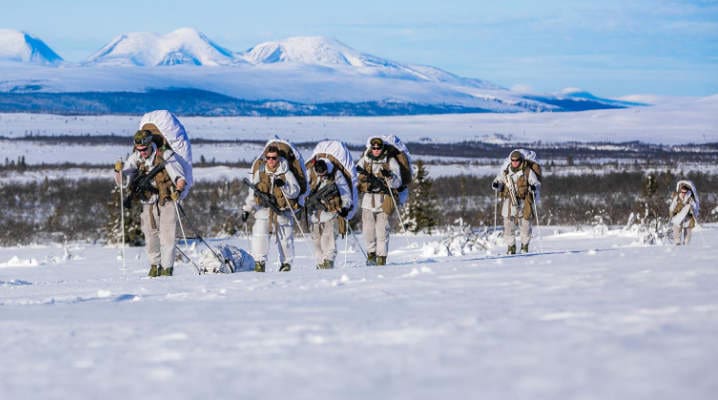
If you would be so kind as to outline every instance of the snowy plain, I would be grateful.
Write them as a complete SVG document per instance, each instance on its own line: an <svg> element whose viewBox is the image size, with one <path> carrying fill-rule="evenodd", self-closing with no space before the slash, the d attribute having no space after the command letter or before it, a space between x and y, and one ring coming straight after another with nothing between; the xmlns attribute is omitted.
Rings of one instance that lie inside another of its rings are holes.
<svg viewBox="0 0 718 400"><path fill-rule="evenodd" d="M388 267L366 267L353 239L340 243L336 270L315 271L310 242L298 237L293 271L279 274L274 263L264 275L251 272L198 275L190 264L178 263L173 278L148 278L143 248L126 249L124 270L119 248L75 242L0 249L0 393L2 399L124 399L209 398L320 399L712 399L718 388L718 291L717 255L718 224L697 227L692 243L687 247L641 245L635 232L615 228L577 231L574 227L540 227L532 246L533 254L503 257L504 244L491 241L487 249L465 246L457 239L442 244L443 235L393 235ZM213 246L224 243L247 248L247 237L209 240ZM201 258L202 245L186 249L193 258Z"/></svg>
<svg viewBox="0 0 718 400"><path fill-rule="evenodd" d="M656 106L577 112L497 114L462 114L383 117L179 117L191 138L239 142L196 144L192 148L195 163L202 157L222 163L251 162L261 150L261 145L241 141L255 141L262 143L276 135L295 143L314 142L325 139L339 139L351 145L364 145L368 136L395 134L405 142L424 143L459 143L463 141L480 141L492 143L532 142L553 143L559 146L567 142L592 143L607 142L596 147L620 148L620 143L638 141L650 144L676 145L718 142L718 95L700 98L667 98L645 99L657 101ZM0 160L16 161L21 155L29 165L70 163L108 166L115 160L126 157L131 149L129 139L138 127L140 116L68 116L44 114L0 114ZM497 154L495 160L479 160L459 157L427 156L416 157L429 161L439 159L447 165L430 165L428 169L431 177L451 176L466 173L482 176L492 175L503 154ZM52 170L46 169L21 173L9 172L3 176L5 182L30 181L47 177L77 179L107 176L107 171L99 169ZM20 140L24 138L50 136L95 136L99 135L123 136L128 137L128 146L67 143L54 144ZM244 176L246 170L241 168L213 167L195 169L198 179L230 179ZM590 166L560 169L561 174L579 174L597 172ZM678 167L685 172L704 169L702 164L686 163ZM301 153L310 154L312 148L299 146ZM610 171L610 166L602 166L601 171Z"/></svg>
<svg viewBox="0 0 718 400"><path fill-rule="evenodd" d="M368 136L395 134L406 142L453 143L465 141L544 143L583 142L602 142L617 143L633 141L656 144L678 144L714 142L718 140L718 95L698 98L673 98L652 106L576 112L455 114L379 117L180 117L191 139L195 137L212 140L266 140L276 135L296 143L313 142L324 139L340 139L349 144L364 144ZM29 136L51 136L116 135L129 137L137 128L140 116L68 116L45 114L0 114L0 136L7 138L19 138Z"/></svg>

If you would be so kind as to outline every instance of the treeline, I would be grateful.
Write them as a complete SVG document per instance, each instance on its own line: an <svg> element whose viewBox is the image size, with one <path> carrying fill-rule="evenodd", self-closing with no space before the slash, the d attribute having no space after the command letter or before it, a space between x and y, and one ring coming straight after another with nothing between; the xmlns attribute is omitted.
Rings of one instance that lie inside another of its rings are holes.
<svg viewBox="0 0 718 400"><path fill-rule="evenodd" d="M106 241L117 228L116 218L119 214L119 194L112 181L107 179L57 180L45 180L41 182L3 184L0 194L0 245L5 246L47 241L79 240ZM646 173L629 172L574 176L552 176L545 179L538 210L541 225L555 224L574 225L593 224L599 216L606 224L623 225L631 213L651 207L658 216L667 215L667 202L677 180L683 178L691 179L698 187L701 203L701 222L718 222L718 213L711 213L718 208L718 176L699 173L677 176L668 171L654 174L652 188L648 191ZM207 236L235 234L245 228L238 217L248 190L236 179L223 182L197 182L183 205L187 215L185 228L194 229ZM434 217L437 227L452 225L458 217L475 227L493 225L496 198L490 187L492 177L456 176L431 180L431 195L438 211Z"/></svg>

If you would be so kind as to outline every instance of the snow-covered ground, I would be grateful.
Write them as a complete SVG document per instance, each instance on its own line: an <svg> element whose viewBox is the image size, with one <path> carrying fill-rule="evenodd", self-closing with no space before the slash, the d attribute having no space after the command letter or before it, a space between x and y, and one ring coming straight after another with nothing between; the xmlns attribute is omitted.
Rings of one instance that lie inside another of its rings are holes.
<svg viewBox="0 0 718 400"><path fill-rule="evenodd" d="M293 272L272 272L197 275L190 264L178 264L174 278L147 279L147 261L141 248L126 249L126 269L122 269L119 248L77 243L0 249L0 399L164 399L168 398L361 399L713 399L718 388L718 270L715 265L718 224L697 229L688 247L639 245L634 234L617 229L576 231L569 227L542 227L531 247L538 253L511 257L499 257L503 244L448 257L440 236L393 236L387 267L363 267L361 253L350 238L350 251L340 251L337 270L315 271L309 242L298 238ZM223 242L247 248L247 238L237 237ZM188 250L196 258L201 247Z"/></svg>

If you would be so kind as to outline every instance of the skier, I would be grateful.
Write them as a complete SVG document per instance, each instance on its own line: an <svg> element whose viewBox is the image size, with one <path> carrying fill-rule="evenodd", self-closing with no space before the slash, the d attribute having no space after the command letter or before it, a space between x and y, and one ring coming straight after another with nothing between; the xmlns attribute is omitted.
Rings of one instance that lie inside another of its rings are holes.
<svg viewBox="0 0 718 400"><path fill-rule="evenodd" d="M313 165L313 172L310 176L310 192L305 201L305 205L311 226L311 237L314 244L317 269L332 269L337 252L336 247L336 237L338 230L338 218L347 218L351 208L352 200L352 192L343 173L327 158L320 158L310 161Z"/></svg>
<svg viewBox="0 0 718 400"><path fill-rule="evenodd" d="M685 245L689 243L692 230L695 226L699 211L699 202L696 190L694 184L688 180L681 180L677 182L675 191L672 195L669 207L669 212L673 229L674 245Z"/></svg>
<svg viewBox="0 0 718 400"><path fill-rule="evenodd" d="M141 226L146 242L146 252L151 265L148 273L149 277L172 276L175 257L175 247L177 216L174 203L180 199L187 183L184 168L172 150L168 149L159 149L154 141L152 132L148 130L138 130L134 136L134 151L125 162L118 161L115 165L115 179L120 185L125 175L130 178L128 201L134 197L139 198L142 205Z"/></svg>
<svg viewBox="0 0 718 400"><path fill-rule="evenodd" d="M246 222L250 214L254 212L255 221L252 230L252 255L255 260L255 272L265 272L268 252L268 245L272 234L276 234L280 265L279 271L290 271L294 255L293 228L293 208L301 192L301 188L295 175L291 170L286 159L280 155L280 149L274 145L269 145L264 149L262 161L252 175L251 183L255 186L249 192L243 207L242 221Z"/></svg>
<svg viewBox="0 0 718 400"><path fill-rule="evenodd" d="M402 185L400 166L396 158L388 155L383 139L379 137L370 137L368 148L364 156L358 161L357 168L359 172L359 190L363 195L361 203L362 213L362 229L367 245L367 265L386 265L390 228L389 217L395 209L394 200L397 196L397 191Z"/></svg>
<svg viewBox="0 0 718 400"><path fill-rule="evenodd" d="M531 237L531 222L534 215L534 208L540 186L540 176L533 167L535 163L527 159L523 151L515 150L510 153L508 165L504 164L491 184L494 191L501 192L503 199L501 213L504 223L504 239L507 246L507 254L516 254L516 246L514 234L516 225L520 225L521 253L527 253Z"/></svg>

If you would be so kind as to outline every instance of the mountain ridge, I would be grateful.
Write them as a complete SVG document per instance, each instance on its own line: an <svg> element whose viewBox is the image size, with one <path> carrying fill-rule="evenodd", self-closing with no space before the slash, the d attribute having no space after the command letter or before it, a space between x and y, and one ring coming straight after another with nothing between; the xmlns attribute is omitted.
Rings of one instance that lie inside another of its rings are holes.
<svg viewBox="0 0 718 400"><path fill-rule="evenodd" d="M339 107L362 115L393 115L399 110L430 112L513 112L570 111L633 106L627 103L589 95L548 95L519 93L480 79L462 77L436 67L402 63L358 51L337 40L321 36L297 36L277 41L262 42L243 52L234 52L215 43L202 33L192 28L181 28L166 34L137 32L118 35L83 63L56 62L43 64L44 68L27 69L28 61L0 65L3 75L0 91L6 93L6 102L14 103L10 95L37 94L28 100L40 111L50 109L65 109L63 104L47 105L48 97L37 97L42 93L84 94L89 108L96 97L95 93L136 93L144 98L151 109L153 96L146 96L149 91L196 90L206 94L193 109L202 109L201 101L213 102L216 94L247 102L278 101L303 106L354 103L352 107ZM24 107L4 105L0 110L12 111ZM74 97L72 110L83 103ZM124 108L118 105L108 112L118 112ZM313 109L327 109L322 106Z"/></svg>

